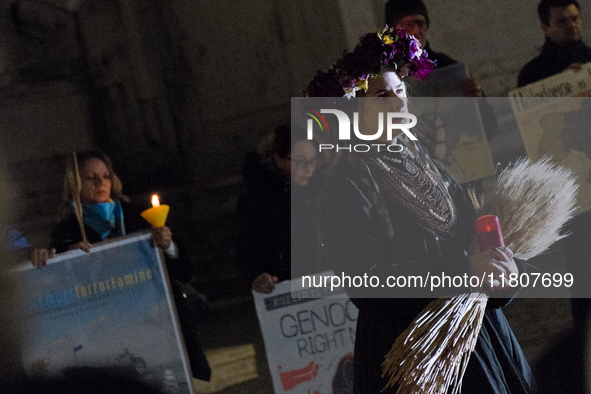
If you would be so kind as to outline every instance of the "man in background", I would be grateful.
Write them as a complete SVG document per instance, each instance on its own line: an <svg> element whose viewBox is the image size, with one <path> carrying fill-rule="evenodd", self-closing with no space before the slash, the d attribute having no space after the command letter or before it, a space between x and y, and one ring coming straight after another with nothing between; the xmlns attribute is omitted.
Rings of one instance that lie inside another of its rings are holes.
<svg viewBox="0 0 591 394"><path fill-rule="evenodd" d="M385 6L385 19L388 26L403 30L412 35L420 41L422 47L427 51L429 59L437 61L436 68L441 68L459 63L445 53L434 51L430 46L428 39L427 40L430 21L427 9L422 0L388 0ZM462 85L462 92L465 97L483 97L483 92L477 80L473 78L467 78Z"/></svg>
<svg viewBox="0 0 591 394"><path fill-rule="evenodd" d="M541 54L525 65L518 75L518 88L552 76L568 69L580 70L583 64L591 61L591 48L584 44L582 40L583 29L579 3L575 0L542 0L539 4L537 9L545 39Z"/></svg>
<svg viewBox="0 0 591 394"><path fill-rule="evenodd" d="M420 41L422 47L427 51L429 59L436 61L436 69L458 64L456 60L444 53L434 51L430 46L428 39L428 33L430 21L427 9L422 0L388 0L385 6L385 21L388 26L403 30ZM487 139L489 140L493 138L497 130L497 118L493 107L484 99L479 99L478 103ZM461 84L461 92L464 97L485 97L484 93L478 82L475 78L466 78Z"/></svg>
<svg viewBox="0 0 591 394"><path fill-rule="evenodd" d="M432 50L428 41L427 36L430 22L427 9L422 0L388 0L385 6L386 25L403 30L412 35L420 41L421 45L427 52L430 60L436 60L438 69L439 68L459 63L445 54Z"/></svg>

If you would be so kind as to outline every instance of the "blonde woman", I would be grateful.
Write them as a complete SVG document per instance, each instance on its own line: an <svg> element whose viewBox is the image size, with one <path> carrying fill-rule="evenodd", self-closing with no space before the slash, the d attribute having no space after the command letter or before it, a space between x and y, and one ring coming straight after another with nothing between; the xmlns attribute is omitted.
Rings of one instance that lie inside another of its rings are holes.
<svg viewBox="0 0 591 394"><path fill-rule="evenodd" d="M38 268L45 266L48 258L52 258L55 253L61 253L69 250L80 249L89 253L93 244L106 239L125 235L138 230L150 228L149 224L136 212L126 212L132 209L129 204L129 200L122 193L122 183L114 172L112 163L106 154L98 150L78 151L68 166L64 187L65 203L65 217L52 228L49 249L36 249L31 256L32 263ZM167 226L152 229L154 244L163 249L167 257L173 258L177 256L176 246L172 240L172 232ZM76 186L79 178L79 188Z"/></svg>

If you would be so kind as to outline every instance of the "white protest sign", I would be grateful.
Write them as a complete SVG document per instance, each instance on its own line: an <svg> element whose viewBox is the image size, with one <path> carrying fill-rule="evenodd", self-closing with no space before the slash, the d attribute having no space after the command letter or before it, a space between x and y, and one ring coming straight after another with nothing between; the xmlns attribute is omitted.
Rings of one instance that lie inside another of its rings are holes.
<svg viewBox="0 0 591 394"><path fill-rule="evenodd" d="M292 286L297 280L280 282L271 294L261 294L253 292L257 312L265 344L268 362L276 393L311 394L328 394L352 391L353 379L353 354L356 324L358 310L343 293L331 298L318 298L323 296L322 289L309 289L292 292Z"/></svg>

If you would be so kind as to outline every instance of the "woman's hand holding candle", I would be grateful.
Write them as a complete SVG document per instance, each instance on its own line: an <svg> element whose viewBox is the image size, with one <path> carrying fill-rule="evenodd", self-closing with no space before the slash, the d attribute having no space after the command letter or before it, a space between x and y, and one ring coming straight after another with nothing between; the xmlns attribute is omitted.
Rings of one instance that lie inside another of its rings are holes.
<svg viewBox="0 0 591 394"><path fill-rule="evenodd" d="M489 289L490 291L499 290L507 290L511 288L509 284L510 275L519 273L517 266L514 260L512 251L506 247L498 247L487 250L483 252L479 252L470 256L470 275L478 277L480 279L484 276L485 280L483 284L484 289ZM491 273L492 275L492 284L491 281Z"/></svg>
<svg viewBox="0 0 591 394"><path fill-rule="evenodd" d="M498 217L493 215L486 215L479 218L475 221L475 225L480 252L470 256L470 274L484 280L483 287L493 291L496 289L509 289L510 274L518 274L518 269L513 257L513 252L505 246Z"/></svg>
<svg viewBox="0 0 591 394"><path fill-rule="evenodd" d="M152 238L155 245L165 250L169 248L171 244L172 240L172 233L170 229L166 226L161 226L163 227L152 228Z"/></svg>

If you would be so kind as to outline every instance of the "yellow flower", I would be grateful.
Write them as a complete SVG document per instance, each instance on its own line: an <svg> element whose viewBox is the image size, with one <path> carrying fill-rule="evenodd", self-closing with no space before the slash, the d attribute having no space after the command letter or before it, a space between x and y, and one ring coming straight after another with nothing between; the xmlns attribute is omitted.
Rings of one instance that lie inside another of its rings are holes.
<svg viewBox="0 0 591 394"><path fill-rule="evenodd" d="M377 36L382 40L383 44L391 44L395 42L395 41L390 34L386 34L392 31L393 30L387 27L380 32L377 32Z"/></svg>
<svg viewBox="0 0 591 394"><path fill-rule="evenodd" d="M390 35L383 35L382 38L382 42L385 44L390 44L394 43L394 41Z"/></svg>
<svg viewBox="0 0 591 394"><path fill-rule="evenodd" d="M366 93L368 89L368 78L362 79L364 78L361 78L355 82L355 86L357 89L358 90L363 89Z"/></svg>

